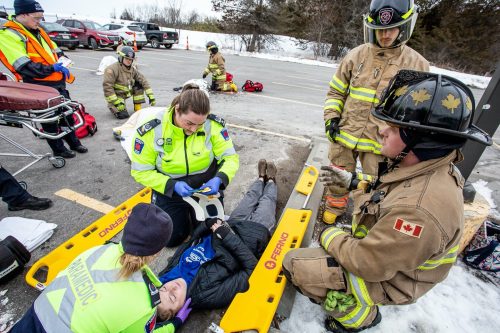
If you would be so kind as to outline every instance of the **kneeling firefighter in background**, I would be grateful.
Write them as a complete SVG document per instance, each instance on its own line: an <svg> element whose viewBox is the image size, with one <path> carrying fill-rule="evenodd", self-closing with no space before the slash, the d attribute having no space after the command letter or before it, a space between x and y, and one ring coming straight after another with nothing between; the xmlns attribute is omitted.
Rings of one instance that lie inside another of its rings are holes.
<svg viewBox="0 0 500 333"><path fill-rule="evenodd" d="M212 76L212 84L211 89L218 91L231 91L230 82L227 82L226 72L225 67L225 59L219 51L217 44L213 41L209 41L206 45L207 52L210 52L209 61L208 65L205 69L202 76L205 79L211 72Z"/></svg>
<svg viewBox="0 0 500 333"><path fill-rule="evenodd" d="M106 68L103 79L103 87L105 98L108 103L108 107L113 114L119 119L124 119L130 117L126 107L125 100L133 95L134 111L141 110L141 104L145 102L144 92L148 96L149 104L153 107L156 103L153 91L149 83L142 73L133 65L136 55L131 46L123 46L118 52L118 62L111 65Z"/></svg>

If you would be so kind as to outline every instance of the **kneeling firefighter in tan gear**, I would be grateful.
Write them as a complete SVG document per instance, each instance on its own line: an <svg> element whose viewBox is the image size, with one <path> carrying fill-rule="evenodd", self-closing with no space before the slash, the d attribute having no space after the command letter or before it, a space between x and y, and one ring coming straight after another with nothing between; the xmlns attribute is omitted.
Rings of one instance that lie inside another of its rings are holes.
<svg viewBox="0 0 500 333"><path fill-rule="evenodd" d="M212 82L211 89L217 91L231 91L230 83L226 81L225 59L219 51L217 44L213 41L209 41L206 45L206 49L210 54L208 66L205 69L202 76L204 80L211 72L212 78Z"/></svg>
<svg viewBox="0 0 500 333"><path fill-rule="evenodd" d="M492 145L491 137L471 123L474 113L474 99L470 89L451 77L429 73L403 70L394 78L380 104L372 111L372 116L389 123L381 132L383 139L381 153L391 161L380 165L380 177L367 186L359 186L360 182L351 172L331 166L323 167L322 181L354 191L355 204L351 232L335 227L325 228L320 237L321 248L307 248L288 251L283 262L284 274L298 289L301 293L322 304L328 315L325 325L330 332L356 332L378 324L381 319L378 305L397 305L413 303L447 276L457 256L464 223L463 194L464 180L454 163L463 159L460 149L468 139L487 145Z"/></svg>
<svg viewBox="0 0 500 333"><path fill-rule="evenodd" d="M103 80L103 87L105 98L108 103L109 110L119 119L124 119L129 117L126 107L125 100L132 96L134 105L134 111L141 110L141 104L145 102L144 92L148 96L149 104L153 107L156 103L154 95L150 85L146 78L137 69L133 64L135 57L135 51L129 46L123 46L118 52L118 61L105 69Z"/></svg>
<svg viewBox="0 0 500 333"><path fill-rule="evenodd" d="M379 98L389 82L400 69L429 71L429 63L418 53L406 45L412 33L417 17L417 10L413 0L372 0L368 14L364 18L364 34L365 44L358 46L348 53L339 66L330 83L324 107L325 134L331 142L329 153L329 158L332 164L351 172L355 170L357 157L359 158L364 174L369 178L377 175L378 163L383 159L380 153L380 137L378 132L382 123L370 115L370 110L379 102ZM332 224L338 216L346 211L348 199L348 194L332 187L328 191L325 199L326 207L323 217L325 223Z"/></svg>

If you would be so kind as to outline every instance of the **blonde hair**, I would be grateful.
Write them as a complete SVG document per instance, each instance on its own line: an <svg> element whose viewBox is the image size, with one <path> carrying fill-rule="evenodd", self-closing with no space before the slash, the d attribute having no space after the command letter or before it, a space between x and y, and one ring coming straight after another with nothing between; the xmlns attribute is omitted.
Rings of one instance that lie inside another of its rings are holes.
<svg viewBox="0 0 500 333"><path fill-rule="evenodd" d="M132 274L140 270L144 266L150 263L154 259L155 255L145 256L137 256L127 253L123 253L119 259L121 266L120 270L118 274L118 278L119 280L123 279L124 280L128 279Z"/></svg>
<svg viewBox="0 0 500 333"><path fill-rule="evenodd" d="M183 88L181 93L173 99L170 106L174 107L178 105L179 112L185 114L190 110L196 114L201 115L205 115L209 114L210 110L210 104L209 99L205 93L195 84L186 84Z"/></svg>
<svg viewBox="0 0 500 333"><path fill-rule="evenodd" d="M157 315L158 319L162 322L168 320L169 320L174 317L174 313L175 314L172 309L163 310L159 305L157 308Z"/></svg>

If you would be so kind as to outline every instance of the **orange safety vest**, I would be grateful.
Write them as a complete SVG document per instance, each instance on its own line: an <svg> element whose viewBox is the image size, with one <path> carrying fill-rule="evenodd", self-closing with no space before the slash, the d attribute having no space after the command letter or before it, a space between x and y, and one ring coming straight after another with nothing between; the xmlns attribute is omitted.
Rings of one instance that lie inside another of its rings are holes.
<svg viewBox="0 0 500 333"><path fill-rule="evenodd" d="M4 27L14 30L26 38L25 42L27 54L31 61L41 63L47 66L55 64L58 59L57 53L52 46L52 41L43 29L39 28L40 35L50 48L54 57L53 59L38 40L34 39L28 31L17 23L13 21L7 21L4 25ZM7 67L20 82L23 78L7 60L4 54L0 50L0 59L6 68ZM59 72L55 72L43 78L33 78L37 81L50 81L55 82L63 80L63 73ZM66 82L71 83L76 79L70 72L70 77L66 79Z"/></svg>

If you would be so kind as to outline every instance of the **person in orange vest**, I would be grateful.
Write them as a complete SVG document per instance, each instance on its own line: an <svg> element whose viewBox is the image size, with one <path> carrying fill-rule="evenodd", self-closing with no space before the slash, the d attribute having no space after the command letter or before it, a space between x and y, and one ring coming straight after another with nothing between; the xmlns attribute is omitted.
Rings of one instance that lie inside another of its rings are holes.
<svg viewBox="0 0 500 333"><path fill-rule="evenodd" d="M44 11L39 3L33 0L14 0L15 17L11 20L7 21L0 32L0 60L12 73L19 81L53 87L65 98L70 99L70 95L66 87L66 82L72 83L74 78L67 68L57 61L63 53L40 26ZM75 158L75 152L85 153L89 150L82 145L73 131L63 137L72 150L68 150L61 139L54 140L46 139L53 152L54 156L60 156L66 158ZM61 130L59 123L46 123L41 126L46 133L57 133ZM65 125L74 126L74 121L72 116L67 116Z"/></svg>

